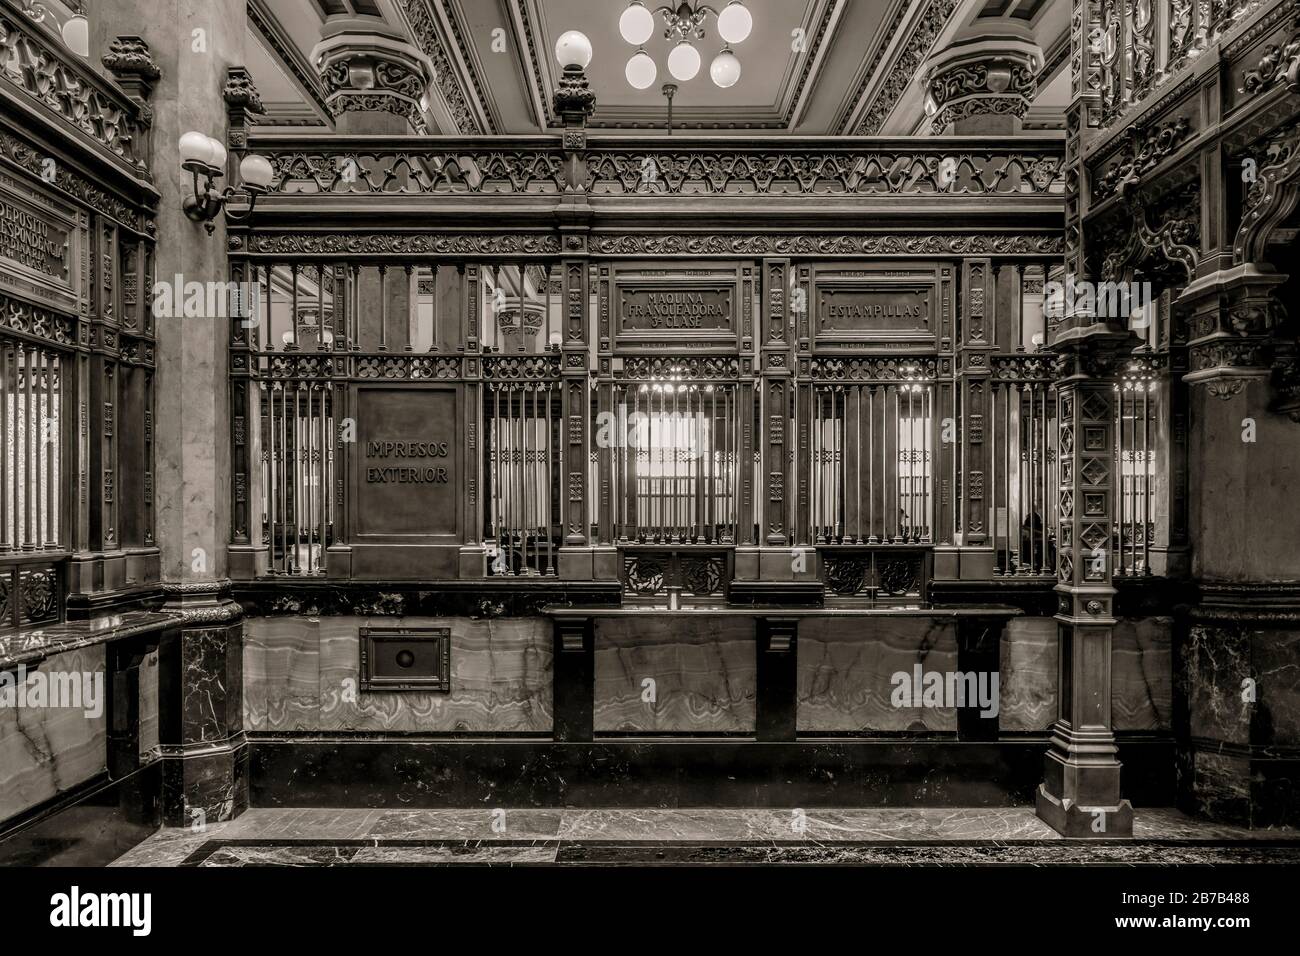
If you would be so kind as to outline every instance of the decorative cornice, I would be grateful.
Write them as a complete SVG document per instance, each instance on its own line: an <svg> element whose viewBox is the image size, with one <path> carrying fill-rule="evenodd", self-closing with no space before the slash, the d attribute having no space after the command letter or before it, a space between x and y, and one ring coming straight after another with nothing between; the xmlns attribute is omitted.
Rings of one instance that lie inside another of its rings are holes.
<svg viewBox="0 0 1300 956"><path fill-rule="evenodd" d="M559 236L554 234L520 234L486 233L481 234L371 233L349 231L341 233L291 233L280 234L260 232L252 236L248 244L251 253L302 255L424 255L457 255L556 254L561 251ZM230 250L238 251L245 243L237 236L231 236Z"/></svg>
<svg viewBox="0 0 1300 956"><path fill-rule="evenodd" d="M66 163L55 163L54 180L46 182L74 199L138 232L155 235L156 225L153 219L142 215L133 208L98 185L70 169ZM0 157L9 160L38 179L44 179L46 172L45 155L26 142L4 130L0 130Z"/></svg>
<svg viewBox="0 0 1300 956"><path fill-rule="evenodd" d="M933 46L949 20L961 5L960 0L923 0L922 10L913 23L911 31L898 53L889 65L885 81L877 90L870 104L853 130L855 135L874 135L878 134L915 77L919 74ZM857 99L861 99L876 74L877 60L867 72Z"/></svg>
<svg viewBox="0 0 1300 956"><path fill-rule="evenodd" d="M842 233L815 234L759 233L694 235L677 233L659 234L616 234L592 233L588 245L590 253L604 255L831 255L1022 255L1038 257L1063 255L1063 238L1058 234L1031 235L1025 234L876 234L846 235Z"/></svg>
<svg viewBox="0 0 1300 956"><path fill-rule="evenodd" d="M457 132L462 135L493 134L497 132L489 117L484 128L459 81L459 74L447 52L442 34L431 8L431 0L396 0L396 4L409 26L417 46L429 59L433 67L437 89L446 103Z"/></svg>

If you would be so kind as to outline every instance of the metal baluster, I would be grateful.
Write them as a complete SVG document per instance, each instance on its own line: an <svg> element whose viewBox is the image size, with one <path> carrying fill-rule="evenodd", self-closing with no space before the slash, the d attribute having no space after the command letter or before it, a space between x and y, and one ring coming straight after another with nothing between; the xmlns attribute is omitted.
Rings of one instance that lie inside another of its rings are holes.
<svg viewBox="0 0 1300 956"><path fill-rule="evenodd" d="M556 574L554 559L552 496L551 489L554 485L552 478L554 471L554 464L552 452L552 414L553 398L552 394L553 383L546 382L545 400L546 472L546 490L545 501L547 564L546 575Z"/></svg>
<svg viewBox="0 0 1300 956"><path fill-rule="evenodd" d="M35 528L35 505L33 491L36 487L36 440L37 430L34 419L34 362L36 349L22 351L26 391L24 407L24 428L20 439L24 442L25 470L29 481L24 491L24 501L26 520L24 526L24 550L33 550L36 544L31 537Z"/></svg>
<svg viewBox="0 0 1300 956"><path fill-rule="evenodd" d="M1053 523L1056 509L1056 494L1053 488L1053 480L1056 464L1052 459L1052 450L1056 448L1055 436L1052 431L1049 413L1049 404L1052 400L1050 385L1044 384L1040 386L1042 394L1041 432L1042 462L1041 473L1042 489L1041 554L1039 568L1040 573L1055 574L1055 569L1048 553L1049 533L1049 525Z"/></svg>
<svg viewBox="0 0 1300 956"><path fill-rule="evenodd" d="M1123 467L1125 443L1124 422L1124 394L1122 382L1114 387L1116 401L1115 420L1117 436L1114 467L1116 478L1114 484L1118 501L1118 565L1116 576L1122 576L1125 572L1125 562L1124 534L1127 516Z"/></svg>
<svg viewBox="0 0 1300 956"><path fill-rule="evenodd" d="M875 399L876 385L864 385L862 389L866 392L867 402L867 439L865 445L867 453L868 469L867 498L868 511L867 518L867 533L866 542L870 544L879 543L875 531L875 413Z"/></svg>
<svg viewBox="0 0 1300 956"><path fill-rule="evenodd" d="M45 384L44 380L45 350L34 348L31 353L32 365L32 405L31 414L33 462L35 481L28 493L33 498L34 526L34 549L39 550L44 546L44 518L43 497L46 481L42 460L46 435L44 401ZM116 396L112 395L110 400L116 406Z"/></svg>
<svg viewBox="0 0 1300 956"><path fill-rule="evenodd" d="M710 413L708 435L709 446L708 467L708 491L706 500L707 516L707 541L711 544L719 540L718 521L717 480L718 476L717 443L717 405L718 389L710 386Z"/></svg>
<svg viewBox="0 0 1300 956"><path fill-rule="evenodd" d="M1151 521L1150 509L1151 495L1150 483L1151 479L1150 463L1152 458L1150 428L1150 403L1151 381L1143 381L1143 445L1144 449L1142 462L1143 490L1142 563L1143 575L1150 575L1149 548Z"/></svg>
<svg viewBox="0 0 1300 956"><path fill-rule="evenodd" d="M1036 458L1039 453L1037 438L1037 401L1038 385L1031 383L1026 385L1029 395L1028 448L1028 542L1029 552L1028 573L1033 574L1038 573L1042 562L1035 554L1035 532L1034 523L1035 517L1039 512L1037 498L1037 474L1038 466Z"/></svg>
<svg viewBox="0 0 1300 956"><path fill-rule="evenodd" d="M855 473L854 488L855 504L854 519L855 523L853 543L859 545L863 543L862 527L861 490L862 430L862 399L863 385L855 385L852 391L854 398L855 418L854 441L853 445L855 460Z"/></svg>
<svg viewBox="0 0 1300 956"><path fill-rule="evenodd" d="M9 528L10 507L9 502L10 481L9 454L9 444L7 436L12 435L16 432L10 422L10 404L9 395L12 379L10 371L10 362L11 350L8 344L0 342L0 433L6 436L4 441L0 441L0 554L11 551ZM4 620L0 618L0 625L5 624Z"/></svg>
<svg viewBox="0 0 1300 956"><path fill-rule="evenodd" d="M922 386L921 398L922 416L921 435L922 445L921 449L922 475L921 495L922 500L921 541L929 544L932 539L932 518L931 514L932 500L931 482L932 482L930 449L932 444L932 386L927 383Z"/></svg>
<svg viewBox="0 0 1300 956"><path fill-rule="evenodd" d="M274 560L276 503L275 494L275 462L276 446L273 383L260 382L259 387L266 395L266 405L265 430L268 434L268 446L264 451L265 456L263 494L264 518L268 548L268 557L272 572L275 570Z"/></svg>
<svg viewBox="0 0 1300 956"><path fill-rule="evenodd" d="M906 431L908 484L907 489L907 521L904 533L904 542L914 542L919 539L916 530L917 517L916 498L916 437L914 411L914 398L916 385L906 383L904 387L907 398Z"/></svg>

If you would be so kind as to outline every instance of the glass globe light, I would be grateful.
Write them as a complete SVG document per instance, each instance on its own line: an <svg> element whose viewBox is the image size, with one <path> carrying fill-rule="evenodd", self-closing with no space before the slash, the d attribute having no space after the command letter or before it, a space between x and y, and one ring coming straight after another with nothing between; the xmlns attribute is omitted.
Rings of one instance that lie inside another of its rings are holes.
<svg viewBox="0 0 1300 956"><path fill-rule="evenodd" d="M725 89L734 86L738 81L741 75L741 63L731 50L727 49L722 51L715 57L710 66L710 74L713 81L718 87Z"/></svg>
<svg viewBox="0 0 1300 956"><path fill-rule="evenodd" d="M673 48L668 57L668 68L673 77L683 82L693 79L699 72L701 65L701 58L699 53L689 42L681 41Z"/></svg>
<svg viewBox="0 0 1300 956"><path fill-rule="evenodd" d="M619 22L620 33L626 42L638 46L642 45L650 38L654 31L654 16L639 0L635 0L632 4L627 7L621 16Z"/></svg>
<svg viewBox="0 0 1300 956"><path fill-rule="evenodd" d="M211 165L219 171L224 171L227 158L227 150L221 142L215 139L210 138L212 149L212 158Z"/></svg>
<svg viewBox="0 0 1300 956"><path fill-rule="evenodd" d="M256 189L265 189L269 188L274 177L273 168L269 160L258 154L247 154L240 163L240 176L244 185Z"/></svg>
<svg viewBox="0 0 1300 956"><path fill-rule="evenodd" d="M652 57L642 49L630 58L626 65L625 74L628 83L637 90L643 90L648 88L654 83L657 76L657 67Z"/></svg>
<svg viewBox="0 0 1300 956"><path fill-rule="evenodd" d="M178 148L182 163L196 163L209 168L214 165L212 161L214 157L213 145L214 141L206 135L196 131L188 131L180 137Z"/></svg>
<svg viewBox="0 0 1300 956"><path fill-rule="evenodd" d="M751 15L747 8L738 0L734 0L718 14L717 27L719 35L728 43L741 43L751 34L753 24Z"/></svg>
<svg viewBox="0 0 1300 956"><path fill-rule="evenodd" d="M557 40L555 49L557 60L561 66L567 68L571 66L584 69L588 66L592 58L592 48L591 43L587 36L579 31L571 30L562 34Z"/></svg>
<svg viewBox="0 0 1300 956"><path fill-rule="evenodd" d="M89 56L88 19L83 15L78 14L72 16L66 21L61 29L61 34L64 42L70 50L78 56L85 57Z"/></svg>

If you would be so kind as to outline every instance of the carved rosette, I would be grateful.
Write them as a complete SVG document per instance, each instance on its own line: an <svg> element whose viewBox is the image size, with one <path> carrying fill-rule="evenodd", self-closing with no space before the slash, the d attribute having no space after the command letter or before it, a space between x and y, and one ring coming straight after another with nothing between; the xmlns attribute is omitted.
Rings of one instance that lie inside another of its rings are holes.
<svg viewBox="0 0 1300 956"><path fill-rule="evenodd" d="M1043 61L1041 50L1028 34L1017 31L999 22L996 33L989 33L987 27L977 25L978 32L966 31L945 49L931 57L926 72L926 112L929 117L928 132L934 136L952 132L955 125L977 117L1008 116L1018 121L1024 117L1037 91L1037 75Z"/></svg>
<svg viewBox="0 0 1300 956"><path fill-rule="evenodd" d="M326 105L335 117L352 111L393 113L405 119L413 132L423 134L429 132L424 117L427 105L426 94L436 75L433 65L427 56L400 36L378 31L373 25L355 25L346 23L323 39L311 53L325 90Z"/></svg>

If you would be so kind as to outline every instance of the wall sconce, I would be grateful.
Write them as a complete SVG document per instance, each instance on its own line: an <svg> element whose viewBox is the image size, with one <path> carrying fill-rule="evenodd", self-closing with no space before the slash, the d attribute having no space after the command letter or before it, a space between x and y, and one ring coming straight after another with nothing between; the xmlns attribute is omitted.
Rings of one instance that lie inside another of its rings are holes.
<svg viewBox="0 0 1300 956"><path fill-rule="evenodd" d="M210 236L214 231L213 221L225 204L237 191L233 185L217 192L214 181L223 176L228 152L219 141L195 131L189 131L180 138L179 147L182 168L191 173L193 181L193 196L185 199L182 208L189 219L203 223ZM242 221L250 217L258 197L268 192L274 177L274 171L269 160L260 155L249 153L240 163L242 190L250 196L248 212L239 215L227 214L234 221ZM204 176L204 183L200 187L200 176Z"/></svg>

